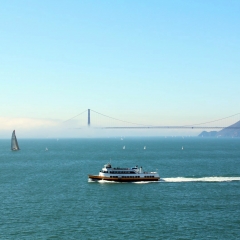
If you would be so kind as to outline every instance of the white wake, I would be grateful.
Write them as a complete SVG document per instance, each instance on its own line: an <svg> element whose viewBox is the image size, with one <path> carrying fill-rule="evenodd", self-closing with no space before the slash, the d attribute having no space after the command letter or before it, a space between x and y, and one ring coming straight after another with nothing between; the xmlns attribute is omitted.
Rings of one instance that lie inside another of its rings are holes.
<svg viewBox="0 0 240 240"><path fill-rule="evenodd" d="M184 177L168 178L163 178L159 181L166 182L227 182L236 181L240 181L240 177L217 177L213 176L215 177L209 177L193 178Z"/></svg>
<svg viewBox="0 0 240 240"><path fill-rule="evenodd" d="M159 182L157 183L172 182L225 182L240 181L240 177L219 177L213 176L215 177L204 177L196 178L184 177L166 178L161 178L160 181L141 181L131 182L134 183L139 184L154 183ZM95 181L88 179L88 182L97 183L95 182L102 183L130 183L128 182L119 182L103 180Z"/></svg>

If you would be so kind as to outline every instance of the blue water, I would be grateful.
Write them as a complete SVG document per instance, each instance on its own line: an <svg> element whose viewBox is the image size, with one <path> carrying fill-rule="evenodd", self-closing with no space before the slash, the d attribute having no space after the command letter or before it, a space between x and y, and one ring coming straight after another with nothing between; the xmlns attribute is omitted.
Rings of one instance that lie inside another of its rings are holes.
<svg viewBox="0 0 240 240"><path fill-rule="evenodd" d="M17 152L10 152L10 140L0 140L0 239L149 239L240 239L240 139L173 138L113 138L111 139L63 139L31 140L18 139L21 150ZM149 171L158 169L161 179L159 183L94 183L88 182L87 174L97 174L104 164L111 161L113 167L132 167L136 165L142 166L144 170Z"/></svg>

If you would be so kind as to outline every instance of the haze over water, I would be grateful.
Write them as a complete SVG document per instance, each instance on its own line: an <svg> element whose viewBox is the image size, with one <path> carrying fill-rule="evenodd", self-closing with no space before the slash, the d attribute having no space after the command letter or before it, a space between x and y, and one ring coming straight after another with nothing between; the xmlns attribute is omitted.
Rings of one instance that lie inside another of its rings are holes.
<svg viewBox="0 0 240 240"><path fill-rule="evenodd" d="M112 138L108 139L55 139L40 140L32 139L26 140L19 139L20 152L10 152L10 140L0 140L0 209L1 213L0 222L0 239L149 239L238 239L240 235L239 231L240 217L239 201L240 197L240 139L169 138ZM110 159L113 167L125 167L142 166L145 171L152 171L158 169L162 181L155 183L89 183L87 174L96 174Z"/></svg>

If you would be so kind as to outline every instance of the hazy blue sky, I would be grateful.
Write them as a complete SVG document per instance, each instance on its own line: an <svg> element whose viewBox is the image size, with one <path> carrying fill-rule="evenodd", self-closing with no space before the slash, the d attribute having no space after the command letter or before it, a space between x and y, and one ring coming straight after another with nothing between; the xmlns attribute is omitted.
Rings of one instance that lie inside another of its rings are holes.
<svg viewBox="0 0 240 240"><path fill-rule="evenodd" d="M0 103L0 138L7 136L15 128L24 136L42 136L58 123L72 117L89 108L114 117L139 123L162 125L170 124L179 125L213 120L240 112L239 108L240 88L240 1L202 0L164 0L118 0L76 1L72 0L32 1L28 0L14 1L2 0L0 4L0 81L1 85ZM42 135L34 134L35 129L41 130ZM32 130L32 135L26 133Z"/></svg>

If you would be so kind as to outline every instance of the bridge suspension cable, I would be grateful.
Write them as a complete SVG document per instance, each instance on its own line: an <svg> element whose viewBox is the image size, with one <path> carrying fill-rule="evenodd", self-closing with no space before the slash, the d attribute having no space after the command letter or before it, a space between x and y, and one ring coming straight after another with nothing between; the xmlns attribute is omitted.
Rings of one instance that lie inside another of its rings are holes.
<svg viewBox="0 0 240 240"><path fill-rule="evenodd" d="M219 119L206 122L200 123L190 125L186 125L182 127L193 126L194 126L206 124L215 122L223 120L236 116L240 114L240 113L239 113L226 117Z"/></svg>
<svg viewBox="0 0 240 240"><path fill-rule="evenodd" d="M125 123L134 124L132 125L146 126L146 127L150 126L155 127L151 125L148 125L136 123L126 121L111 117L107 115L103 114L91 109L91 111L103 116L111 119L119 121Z"/></svg>
<svg viewBox="0 0 240 240"><path fill-rule="evenodd" d="M201 125L216 122L223 120L239 115L240 113L239 113L226 117L222 118L206 122L189 125L175 126L164 126L148 125L133 123L130 124L141 125L141 127L105 127L103 128L110 129L158 129L156 128L163 129L222 129L227 127L225 126L226 127L212 126L213 127L207 126L198 126ZM130 122L128 122L110 117L99 113L100 114L107 117L123 122L128 123ZM239 129L240 127L234 127L229 126L228 128L237 129Z"/></svg>
<svg viewBox="0 0 240 240"><path fill-rule="evenodd" d="M86 110L75 116L69 119L62 122L63 123L64 123L73 119L79 116L88 111L88 109L86 109Z"/></svg>

